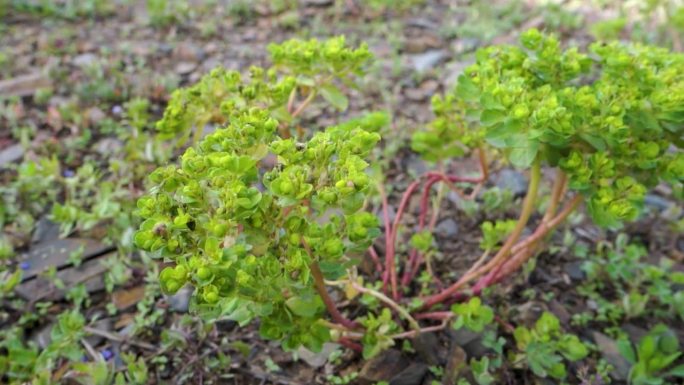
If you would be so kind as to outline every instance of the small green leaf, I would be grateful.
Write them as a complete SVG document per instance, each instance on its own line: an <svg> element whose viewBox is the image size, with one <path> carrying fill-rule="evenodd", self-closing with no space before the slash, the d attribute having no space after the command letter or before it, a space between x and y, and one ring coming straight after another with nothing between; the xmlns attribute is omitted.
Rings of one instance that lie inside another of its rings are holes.
<svg viewBox="0 0 684 385"><path fill-rule="evenodd" d="M321 87L320 91L323 98L336 108L341 111L347 110L349 104L348 99L335 85L331 84L326 84Z"/></svg>
<svg viewBox="0 0 684 385"><path fill-rule="evenodd" d="M621 339L616 342L618 350L623 357L628 361L633 364L637 363L637 358L631 343L628 339Z"/></svg>

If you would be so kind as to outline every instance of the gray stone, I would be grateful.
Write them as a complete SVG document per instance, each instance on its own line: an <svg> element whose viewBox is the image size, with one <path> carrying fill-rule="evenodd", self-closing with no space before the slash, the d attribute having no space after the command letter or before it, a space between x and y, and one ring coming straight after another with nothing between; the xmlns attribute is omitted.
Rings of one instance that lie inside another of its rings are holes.
<svg viewBox="0 0 684 385"><path fill-rule="evenodd" d="M564 265L564 270L567 275L573 280L580 281L584 279L586 275L585 274L581 267L583 262L579 261L575 261L573 262L569 262Z"/></svg>
<svg viewBox="0 0 684 385"><path fill-rule="evenodd" d="M674 204L673 202L658 195L652 194L647 194L644 198L644 204L648 207L660 211L664 211L670 208Z"/></svg>
<svg viewBox="0 0 684 385"><path fill-rule="evenodd" d="M620 353L616 342L607 336L599 332L594 331L592 334L594 340L597 345L602 356L606 361L614 367L614 371L611 371L610 376L617 381L624 381L627 379L631 365Z"/></svg>
<svg viewBox="0 0 684 385"><path fill-rule="evenodd" d="M526 194L528 184L527 180L523 174L515 170L511 169L503 169L495 175L494 180L495 185L500 188L510 190L514 196L522 196Z"/></svg>
<svg viewBox="0 0 684 385"><path fill-rule="evenodd" d="M428 365L421 363L412 363L389 381L390 385L420 385L428 370Z"/></svg>
<svg viewBox="0 0 684 385"><path fill-rule="evenodd" d="M38 71L30 74L15 77L10 79L0 80L0 96L5 97L10 97L15 96L24 97L33 95L35 91L41 88L47 88L51 86L51 82L48 76Z"/></svg>
<svg viewBox="0 0 684 385"><path fill-rule="evenodd" d="M430 365L440 365L439 349L440 345L435 333L421 333L412 340L413 348L421 359Z"/></svg>
<svg viewBox="0 0 684 385"><path fill-rule="evenodd" d="M115 153L123 147L123 143L119 139L113 138L104 138L96 142L94 146L95 151L102 155L110 155Z"/></svg>
<svg viewBox="0 0 684 385"><path fill-rule="evenodd" d="M399 373L408 366L408 360L403 356L401 352L395 349L388 349L366 362L359 375L360 383L363 384L374 384L380 381L388 381L394 379L397 373Z"/></svg>
<svg viewBox="0 0 684 385"><path fill-rule="evenodd" d="M313 368L317 368L321 367L326 364L332 352L339 348L339 344L331 343L325 343L322 348L320 352L316 353L309 350L303 347L300 347L297 352L298 356L306 363Z"/></svg>
<svg viewBox="0 0 684 385"><path fill-rule="evenodd" d="M459 227L456 221L452 218L447 218L439 223L435 228L435 233L443 237L451 237L457 235L459 230Z"/></svg>
<svg viewBox="0 0 684 385"><path fill-rule="evenodd" d="M19 160L23 157L24 151L23 147L17 143L6 148L0 151L0 167L7 164L12 163Z"/></svg>
<svg viewBox="0 0 684 385"><path fill-rule="evenodd" d="M189 62L185 61L186 62L180 62L175 66L175 70L178 74L182 75L186 75L194 71L197 67L197 63L193 62Z"/></svg>
<svg viewBox="0 0 684 385"><path fill-rule="evenodd" d="M96 125L98 124L107 117L105 113L100 109L96 107L93 107L87 110L88 119L92 124Z"/></svg>
<svg viewBox="0 0 684 385"><path fill-rule="evenodd" d="M176 294L168 296L166 298L168 302L171 309L177 312L184 313L188 312L189 307L189 303L193 290L190 286L185 286L179 290Z"/></svg>
<svg viewBox="0 0 684 385"><path fill-rule="evenodd" d="M42 217L36 224L35 229L32 236L32 243L46 243L50 241L55 240L59 238L60 230L59 225L52 221L46 217Z"/></svg>
<svg viewBox="0 0 684 385"><path fill-rule="evenodd" d="M72 64L76 66L81 68L90 66L95 63L98 57L95 54L91 53L84 53L79 55L78 55L72 60Z"/></svg>
<svg viewBox="0 0 684 385"><path fill-rule="evenodd" d="M308 6L323 7L332 5L334 2L334 0L304 0L304 4Z"/></svg>
<svg viewBox="0 0 684 385"><path fill-rule="evenodd" d="M432 69L446 58L447 54L444 50L430 50L423 53L411 55L411 62L415 71L421 73Z"/></svg>

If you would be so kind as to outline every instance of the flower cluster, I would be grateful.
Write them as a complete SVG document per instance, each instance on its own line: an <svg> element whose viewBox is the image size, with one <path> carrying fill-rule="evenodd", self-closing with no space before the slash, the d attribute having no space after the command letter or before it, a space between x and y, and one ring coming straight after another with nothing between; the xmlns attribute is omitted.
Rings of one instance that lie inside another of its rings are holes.
<svg viewBox="0 0 684 385"><path fill-rule="evenodd" d="M138 201L139 215L145 220L134 238L138 246L173 261L174 266L165 268L160 275L162 290L172 294L188 283L196 287L195 305L200 310L216 315L226 315L243 323L260 316L261 333L265 338L282 339L285 348L294 348L302 344L314 350L329 338L328 329L318 321L325 309L313 286L312 264L319 266L325 278L337 280L354 261L350 257L356 252L365 250L379 231L376 216L360 211L369 188L369 178L365 173L368 163L364 160L381 137L376 133L370 133L360 128L334 127L315 133L308 142L299 142L293 138L284 139L277 135L278 122L265 109L252 108L232 117L227 127L219 129L183 154L180 166L172 165L158 169L149 177L155 186L150 193Z"/></svg>
<svg viewBox="0 0 684 385"><path fill-rule="evenodd" d="M273 64L272 68L251 67L248 76L244 76L238 71L217 68L195 85L174 91L162 119L155 124L157 129L165 138L179 138L181 144L186 142L194 128L195 132L201 132L206 124L225 125L233 115L238 115L246 109L257 107L267 110L283 124L290 123L295 114L289 107L297 93L314 97L319 93L328 102L341 110L347 109L348 101L338 87L337 83L353 84L353 76L362 74L363 67L372 57L366 45L355 48L347 47L344 36L340 36L321 42L315 39L305 41L293 39L279 44L270 44L269 49Z"/></svg>
<svg viewBox="0 0 684 385"><path fill-rule="evenodd" d="M521 36L521 46L493 46L478 51L476 63L467 68L452 92L444 97L436 97L433 102L436 118L428 130L416 133L411 147L427 159L433 161L455 156L486 144L496 148L515 166L525 168L536 160L552 166L557 166L567 173L570 187L586 195L590 214L599 225L611 225L636 218L646 190L662 180L675 184L684 182L684 157L682 153L684 126L684 55L649 46L615 43L610 44L594 43L585 55L576 48L562 49L557 38L532 29Z"/></svg>

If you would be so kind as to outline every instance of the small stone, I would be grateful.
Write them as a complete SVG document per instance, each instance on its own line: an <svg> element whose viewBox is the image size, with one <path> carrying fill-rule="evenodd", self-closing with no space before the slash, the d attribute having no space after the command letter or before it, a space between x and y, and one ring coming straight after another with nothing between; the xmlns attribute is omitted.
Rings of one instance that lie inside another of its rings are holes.
<svg viewBox="0 0 684 385"><path fill-rule="evenodd" d="M320 352L316 353L309 350L303 347L300 347L297 352L299 357L311 367L313 368L317 368L321 367L326 364L332 352L339 348L339 344L329 343L325 343L322 348Z"/></svg>
<svg viewBox="0 0 684 385"><path fill-rule="evenodd" d="M113 138L104 138L96 142L94 146L95 151L102 155L110 155L115 153L123 147L123 143L119 139Z"/></svg>
<svg viewBox="0 0 684 385"><path fill-rule="evenodd" d="M31 242L34 243L46 243L50 241L58 239L60 232L59 225L46 217L43 217L37 221L32 237Z"/></svg>
<svg viewBox="0 0 684 385"><path fill-rule="evenodd" d="M440 358L438 353L440 345L437 337L435 333L421 333L412 340L412 344L414 349L420 358L428 364L431 365L440 365Z"/></svg>
<svg viewBox="0 0 684 385"><path fill-rule="evenodd" d="M182 75L186 75L194 71L197 67L197 63L193 62L180 62L175 66L175 70L178 74Z"/></svg>
<svg viewBox="0 0 684 385"><path fill-rule="evenodd" d="M98 58L96 54L90 53L84 53L79 55L78 55L72 60L72 64L76 66L81 68L86 67L93 65Z"/></svg>
<svg viewBox="0 0 684 385"><path fill-rule="evenodd" d="M6 148L0 151L0 167L6 164L12 163L19 160L23 157L24 151L23 147L17 143Z"/></svg>
<svg viewBox="0 0 684 385"><path fill-rule="evenodd" d="M584 271L582 269L582 261L575 261L564 264L564 269L565 273L573 280L580 281L584 280L586 276Z"/></svg>
<svg viewBox="0 0 684 385"><path fill-rule="evenodd" d="M611 371L610 376L617 381L625 381L628 377L631 365L620 353L616 342L607 336L599 332L595 331L592 334L594 340L597 345L602 356L609 364L613 366L614 370Z"/></svg>
<svg viewBox="0 0 684 385"><path fill-rule="evenodd" d="M445 59L447 55L445 51L441 50L430 50L423 53L417 54L411 56L411 62L416 72L422 73L432 69L438 64Z"/></svg>
<svg viewBox="0 0 684 385"><path fill-rule="evenodd" d="M674 204L673 202L662 197L658 195L652 194L647 194L644 198L644 204L648 207L654 209L658 211L664 211L670 208Z"/></svg>
<svg viewBox="0 0 684 385"><path fill-rule="evenodd" d="M416 88L410 88L406 89L404 93L409 100L415 101L419 101L426 100L431 97L435 94L439 87L439 83L437 81L430 79L420 84L420 86Z"/></svg>
<svg viewBox="0 0 684 385"><path fill-rule="evenodd" d="M511 191L513 195L518 197L525 195L527 191L527 187L528 183L524 175L516 170L510 169L504 169L498 172L494 178L495 185L501 189L506 189Z"/></svg>
<svg viewBox="0 0 684 385"><path fill-rule="evenodd" d="M190 61L195 62L204 59L205 53L202 47L191 42L182 42L176 45L173 51L173 55L174 59L181 61Z"/></svg>
<svg viewBox="0 0 684 385"><path fill-rule="evenodd" d="M308 6L323 7L332 5L334 2L334 0L304 0L304 4Z"/></svg>
<svg viewBox="0 0 684 385"><path fill-rule="evenodd" d="M452 218L447 218L439 223L435 228L435 233L440 236L445 237L451 237L457 235L459 230L459 227L456 221Z"/></svg>
<svg viewBox="0 0 684 385"><path fill-rule="evenodd" d="M106 118L106 114L100 109L96 107L91 107L93 108L88 109L87 114L89 122L94 125L98 125L100 122Z"/></svg>
<svg viewBox="0 0 684 385"><path fill-rule="evenodd" d="M412 363L389 381L390 385L420 385L428 370L428 365L421 363Z"/></svg>
<svg viewBox="0 0 684 385"><path fill-rule="evenodd" d="M400 372L407 367L408 363L407 359L403 356L401 352L395 349L390 349L380 353L380 354L366 362L361 371L359 377L363 384L374 384L380 381L388 381L394 378L396 374Z"/></svg>
<svg viewBox="0 0 684 385"><path fill-rule="evenodd" d="M174 295L166 296L168 302L171 309L178 312L182 313L186 313L188 311L189 307L190 298L192 294L193 288L187 286L182 288Z"/></svg>

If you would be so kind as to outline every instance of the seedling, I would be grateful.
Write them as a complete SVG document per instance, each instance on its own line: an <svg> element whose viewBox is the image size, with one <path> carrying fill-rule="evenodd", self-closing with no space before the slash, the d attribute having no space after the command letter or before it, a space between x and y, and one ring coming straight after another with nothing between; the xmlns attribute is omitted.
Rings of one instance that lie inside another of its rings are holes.
<svg viewBox="0 0 684 385"><path fill-rule="evenodd" d="M671 367L682 354L679 347L679 342L677 336L664 325L660 324L651 329L648 334L641 339L635 352L628 340L620 340L618 346L623 356L633 365L629 374L630 383L636 385L652 385L665 384L667 378L684 378L684 364L673 367Z"/></svg>
<svg viewBox="0 0 684 385"><path fill-rule="evenodd" d="M584 345L575 335L562 333L558 319L550 313L545 312L537 321L533 329L529 329L523 326L516 328L514 334L517 347L522 352L511 357L515 364L525 363L537 376L544 377L550 376L559 379L565 378L567 373L563 358L572 362L580 360L588 354L588 350Z"/></svg>

